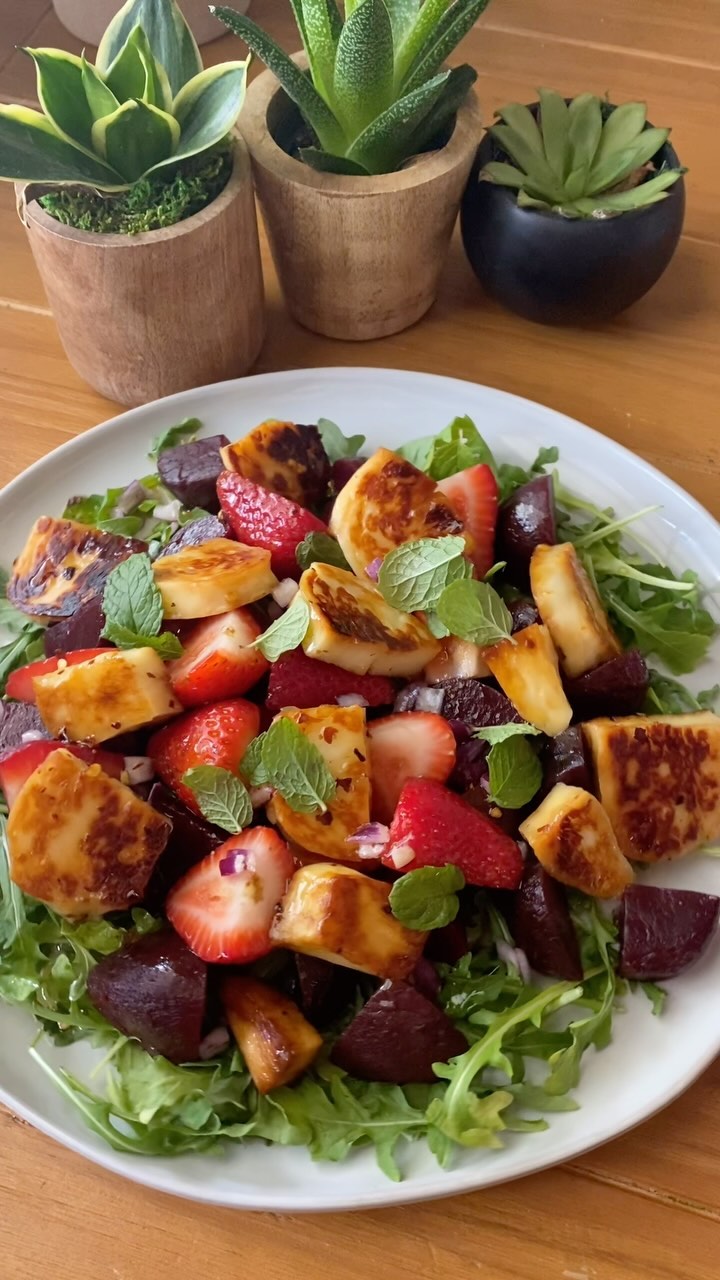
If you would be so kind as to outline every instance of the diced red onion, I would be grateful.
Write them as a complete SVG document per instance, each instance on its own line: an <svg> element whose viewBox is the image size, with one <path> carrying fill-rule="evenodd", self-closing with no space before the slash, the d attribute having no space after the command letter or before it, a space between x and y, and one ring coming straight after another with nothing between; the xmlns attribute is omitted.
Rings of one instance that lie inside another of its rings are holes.
<svg viewBox="0 0 720 1280"><path fill-rule="evenodd" d="M253 808L259 808L267 804L274 794L273 789L270 785L263 785L249 789L249 795Z"/></svg>
<svg viewBox="0 0 720 1280"><path fill-rule="evenodd" d="M357 846L356 852L359 859L368 860L374 860L381 857L385 848L384 844L365 843Z"/></svg>
<svg viewBox="0 0 720 1280"><path fill-rule="evenodd" d="M29 743L45 739L45 736L41 730L28 730L21 734L21 741L24 743Z"/></svg>
<svg viewBox="0 0 720 1280"><path fill-rule="evenodd" d="M172 523L179 522L182 509L182 504L177 498L173 500L155 507L153 513L156 520L164 521Z"/></svg>
<svg viewBox="0 0 720 1280"><path fill-rule="evenodd" d="M115 511L119 517L127 516L134 511L150 496L148 492L138 480L135 480L130 483L119 497L115 507Z"/></svg>
<svg viewBox="0 0 720 1280"><path fill-rule="evenodd" d="M418 690L414 708L415 711L429 712L440 714L442 710L445 694L444 688L426 686Z"/></svg>
<svg viewBox="0 0 720 1280"><path fill-rule="evenodd" d="M497 939L496 948L499 959L508 966L516 968L524 984L531 983L531 969L525 952L520 948L512 946L503 939Z"/></svg>
<svg viewBox="0 0 720 1280"><path fill-rule="evenodd" d="M298 591L298 583L291 578L285 578L278 583L271 593L274 601L282 608L288 608Z"/></svg>
<svg viewBox="0 0 720 1280"><path fill-rule="evenodd" d="M389 827L378 822L365 823L351 835L346 838L346 843L364 844L368 843L385 845L389 838Z"/></svg>
<svg viewBox="0 0 720 1280"><path fill-rule="evenodd" d="M155 775L155 769L152 760L146 756L126 756L124 762L124 768L128 776L129 784L132 786L151 781Z"/></svg>
<svg viewBox="0 0 720 1280"><path fill-rule="evenodd" d="M369 703L363 696L357 693L348 693L336 697L336 703L341 707L350 707L354 706L361 707L368 707Z"/></svg>
<svg viewBox="0 0 720 1280"><path fill-rule="evenodd" d="M414 849L409 845L400 845L390 855L390 860L395 868L399 870L406 866L414 860L416 855Z"/></svg>
<svg viewBox="0 0 720 1280"><path fill-rule="evenodd" d="M378 556L367 565L365 570L366 574L373 582L377 582L383 561L383 557Z"/></svg>
<svg viewBox="0 0 720 1280"><path fill-rule="evenodd" d="M201 1042L199 1048L199 1056L200 1060L205 1061L212 1059L226 1050L230 1043L230 1037L228 1029L223 1026L219 1026L210 1031Z"/></svg>
<svg viewBox="0 0 720 1280"><path fill-rule="evenodd" d="M221 876L229 876L251 869L250 865L252 858L252 854L251 850L245 849L237 849L222 858L219 863L219 869Z"/></svg>

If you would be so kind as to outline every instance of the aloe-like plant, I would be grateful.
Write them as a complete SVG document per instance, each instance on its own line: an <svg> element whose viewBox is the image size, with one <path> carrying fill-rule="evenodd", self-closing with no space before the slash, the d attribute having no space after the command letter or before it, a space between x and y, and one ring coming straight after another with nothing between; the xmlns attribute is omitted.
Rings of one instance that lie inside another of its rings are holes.
<svg viewBox="0 0 720 1280"><path fill-rule="evenodd" d="M442 138L477 77L469 64L448 70L444 63L486 7L489 0L344 0L344 20L335 0L290 0L309 66L309 76L253 21L230 8L209 6L219 19L246 43L273 73L298 108L314 139L313 145L300 148L299 157L314 168L329 172L359 175L389 173Z"/></svg>
<svg viewBox="0 0 720 1280"><path fill-rule="evenodd" d="M526 106L513 103L496 112L501 122L490 127L490 135L515 164L499 160L486 163L479 178L517 190L517 203L523 207L550 210L574 218L603 217L641 208L663 200L685 169L665 165L656 170L652 162L669 137L670 129L647 127L646 105L637 101L612 108L588 92L567 102L559 93L541 88L537 116Z"/></svg>
<svg viewBox="0 0 720 1280"><path fill-rule="evenodd" d="M244 99L248 60L227 63L204 70L197 44L175 0L128 0L111 21L99 46L96 64L58 49L25 48L36 65L38 95L42 112L16 105L0 106L0 178L96 188L105 191L124 191L143 177L172 174L173 166L209 151L225 137L236 121Z"/></svg>

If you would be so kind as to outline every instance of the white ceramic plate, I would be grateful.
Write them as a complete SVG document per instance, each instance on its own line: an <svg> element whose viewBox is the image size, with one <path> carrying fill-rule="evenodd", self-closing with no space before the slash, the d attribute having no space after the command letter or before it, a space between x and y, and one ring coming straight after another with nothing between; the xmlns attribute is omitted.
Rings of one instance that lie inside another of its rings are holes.
<svg viewBox="0 0 720 1280"><path fill-rule="evenodd" d="M360 1151L342 1165L313 1164L304 1150L267 1147L259 1143L227 1147L223 1155L159 1160L114 1153L84 1127L81 1118L26 1055L36 1027L22 1011L0 1006L0 1097L11 1109L54 1138L101 1165L145 1185L196 1200L250 1209L297 1212L381 1206L455 1194L508 1180L566 1160L608 1140L655 1113L688 1087L720 1050L720 1023L716 1017L720 946L717 942L696 968L672 983L664 1015L654 1019L643 995L629 1001L626 1015L615 1018L615 1041L606 1051L586 1053L576 1112L552 1115L545 1133L510 1136L502 1152L463 1152L449 1172L442 1172L421 1143L403 1151L405 1181L395 1186L376 1169L373 1155ZM694 500L649 465L600 435L550 409L487 387L424 374L366 369L319 369L264 375L192 391L128 412L68 443L9 485L0 496L0 557L7 565L23 544L32 520L42 513L60 513L69 494L102 490L144 473L150 437L188 415L202 418L207 435L222 432L235 440L267 416L314 423L321 415L335 420L347 433L364 432L371 446L393 445L442 429L456 414L470 414L501 458L528 463L542 444L560 446L562 482L582 495L625 514L658 503L663 511L643 521L642 534L673 567L694 567L707 585L715 584L720 556L720 527ZM651 871L652 882L720 893L720 860L698 857ZM62 1050L44 1049L48 1059L83 1074L93 1057L86 1046ZM711 662L693 678L699 688L720 679L720 646Z"/></svg>

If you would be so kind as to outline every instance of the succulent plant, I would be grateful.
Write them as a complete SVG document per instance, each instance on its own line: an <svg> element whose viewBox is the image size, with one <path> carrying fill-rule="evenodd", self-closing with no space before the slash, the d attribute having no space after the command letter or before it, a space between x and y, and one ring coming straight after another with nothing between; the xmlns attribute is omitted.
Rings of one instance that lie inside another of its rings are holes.
<svg viewBox="0 0 720 1280"><path fill-rule="evenodd" d="M129 0L113 18L103 36L94 66L84 58L51 48L24 49L36 64L38 95L42 112L16 105L0 106L0 179L90 186L105 191L122 191L147 175L167 174L182 161L204 154L218 144L234 125L244 100L248 60L222 64L204 70L196 41L174 0Z"/></svg>
<svg viewBox="0 0 720 1280"><path fill-rule="evenodd" d="M501 122L490 127L489 134L514 164L499 160L486 163L479 177L516 190L518 206L550 210L572 218L604 217L648 206L663 199L685 170L663 165L657 170L652 162L669 137L669 129L647 127L646 104L635 102L613 107L587 92L568 102L556 92L540 89L537 116L525 105L511 104L496 112Z"/></svg>
<svg viewBox="0 0 720 1280"><path fill-rule="evenodd" d="M445 61L485 8L489 0L359 0L344 0L344 21L335 0L290 0L309 65L309 76L254 22L228 7L210 8L268 66L297 106L313 136L313 144L298 151L301 160L321 171L358 175L379 174L396 170L409 158L432 146L446 132L475 80L476 72L468 65L446 70Z"/></svg>

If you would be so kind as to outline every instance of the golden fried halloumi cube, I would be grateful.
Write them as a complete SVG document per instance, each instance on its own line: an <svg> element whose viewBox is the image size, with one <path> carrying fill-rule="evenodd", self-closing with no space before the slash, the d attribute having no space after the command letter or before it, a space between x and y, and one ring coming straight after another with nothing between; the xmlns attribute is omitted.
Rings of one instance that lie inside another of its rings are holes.
<svg viewBox="0 0 720 1280"><path fill-rule="evenodd" d="M388 979L401 980L413 970L421 954L427 937L426 933L408 929L393 916L388 904L390 885L373 879L346 865L317 863L300 868L293 877L271 929L273 944Z"/></svg>
<svg viewBox="0 0 720 1280"><path fill-rule="evenodd" d="M162 722L181 711L183 707L174 696L167 669L159 655L150 647L128 650L111 650L76 665L60 665L56 671L36 678L34 684L37 707L43 722L53 737L64 736L77 742L100 743L124 733Z"/></svg>
<svg viewBox="0 0 720 1280"><path fill-rule="evenodd" d="M303 649L308 656L337 665L356 674L373 674L408 678L419 673L439 652L440 644L419 617L402 612L389 605L367 579L363 581L348 571L317 562L304 572L300 580L299 591L310 607L311 620L303 642Z"/></svg>
<svg viewBox="0 0 720 1280"><path fill-rule="evenodd" d="M708 842L720 840L720 718L709 711L688 714L659 716L633 716L615 719L600 718L582 725L585 738L592 754L598 793L612 824L621 850L630 859L649 862L682 856Z"/></svg>
<svg viewBox="0 0 720 1280"><path fill-rule="evenodd" d="M187 547L173 555L160 557L153 564L154 579L162 595L164 616L169 619L194 619L222 614L258 600L270 593L278 582L270 566L271 553L267 550L220 538L194 546Z"/></svg>
<svg viewBox="0 0 720 1280"><path fill-rule="evenodd" d="M268 806L268 816L280 827L286 839L313 853L345 861L358 861L357 846L347 842L347 838L370 820L370 803L371 791L364 709L356 706L342 707L335 704L306 709L288 708L279 715L291 719L317 748L337 783L335 795L325 812L300 813L292 809L277 792Z"/></svg>
<svg viewBox="0 0 720 1280"><path fill-rule="evenodd" d="M523 718L549 736L556 736L567 728L572 718L572 710L564 692L559 673L558 658L548 630L540 624L533 624L483 651L483 656L491 672Z"/></svg>
<svg viewBox="0 0 720 1280"><path fill-rule="evenodd" d="M620 850L608 816L598 799L580 787L558 783L529 817L521 824L520 833L529 844L541 864L552 877L591 896L606 899L620 896L634 878L633 869Z"/></svg>
<svg viewBox="0 0 720 1280"><path fill-rule="evenodd" d="M323 1044L322 1037L306 1019L292 1000L277 990L250 977L234 976L225 979L221 988L221 998L230 1028L256 1087L263 1094L292 1082L310 1066Z"/></svg>
<svg viewBox="0 0 720 1280"><path fill-rule="evenodd" d="M108 575L123 560L146 549L143 543L103 532L72 520L42 516L35 522L23 550L15 561L7 589L7 597L18 609L38 619L50 621L71 616L85 603L101 594Z"/></svg>
<svg viewBox="0 0 720 1280"><path fill-rule="evenodd" d="M124 784L105 775L98 764L88 766L67 751L58 748L27 779L13 805L7 827L11 878L24 892L69 917L123 910L140 902L154 866L166 844L171 828L170 822Z"/></svg>
<svg viewBox="0 0 720 1280"><path fill-rule="evenodd" d="M325 495L329 471L329 464L317 427L276 420L267 420L248 433L245 437L219 450L225 467L240 474L251 481L305 506L311 506L320 502Z"/></svg>
<svg viewBox="0 0 720 1280"><path fill-rule="evenodd" d="M367 566L403 543L423 538L457 535L467 536L462 523L432 479L409 462L385 448L381 448L354 474L338 495L333 506L330 528L354 572L363 577Z"/></svg>
<svg viewBox="0 0 720 1280"><path fill-rule="evenodd" d="M622 648L598 595L571 543L562 543L555 545L538 545L531 558L530 573L531 590L543 622L547 626L559 656L560 664L568 676L577 677L619 654Z"/></svg>

